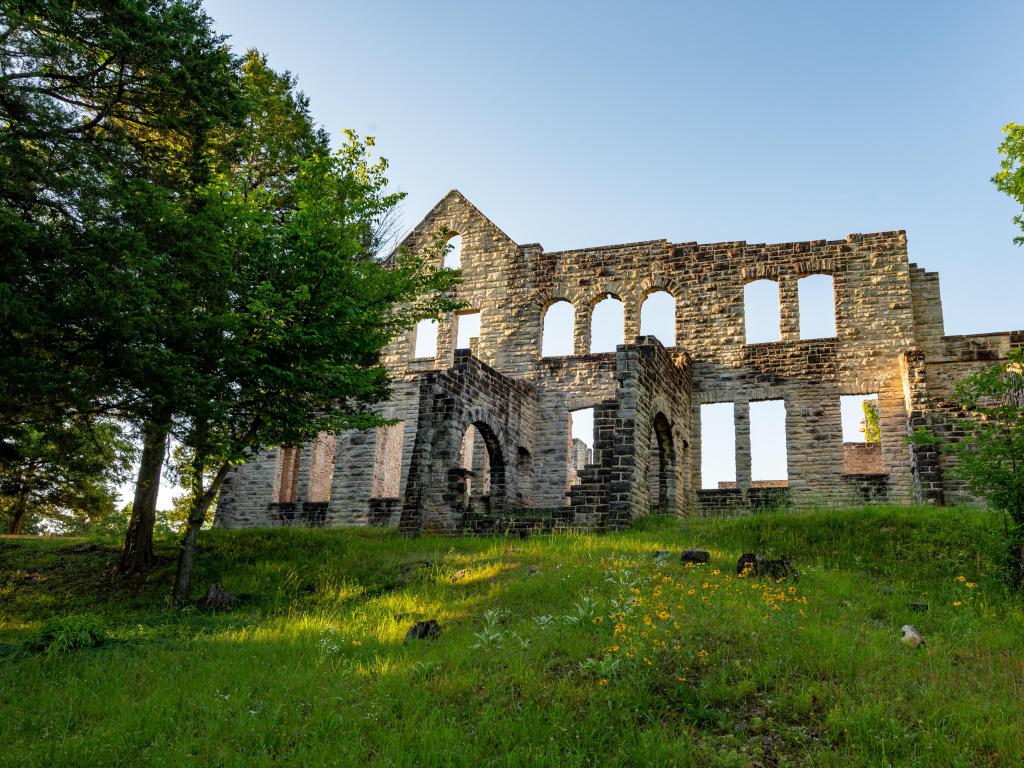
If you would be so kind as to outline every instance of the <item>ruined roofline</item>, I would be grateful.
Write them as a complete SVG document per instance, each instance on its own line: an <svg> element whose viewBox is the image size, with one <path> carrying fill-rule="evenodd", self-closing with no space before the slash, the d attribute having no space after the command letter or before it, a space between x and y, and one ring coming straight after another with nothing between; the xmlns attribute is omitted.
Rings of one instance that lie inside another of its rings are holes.
<svg viewBox="0 0 1024 768"><path fill-rule="evenodd" d="M421 219L399 242L398 246L384 259L385 263L392 264L398 250L404 247L410 247L415 240L418 233L423 224L430 219L450 200L454 198L463 202L474 212L482 218L502 236L515 246L519 247L517 243L510 237L465 196L457 188L453 188L440 199Z"/></svg>
<svg viewBox="0 0 1024 768"><path fill-rule="evenodd" d="M569 256L654 245L666 247L688 249L717 249L740 248L785 250L800 247L814 248L848 244L852 242L906 240L906 229L865 233L850 233L844 239L832 240L821 239L801 241L790 241L774 243L750 243L744 240L736 241L723 241L702 243L694 241L672 243L665 238L607 245L568 249L557 251L542 251L541 256ZM542 248L538 242L520 247L525 250L531 248Z"/></svg>
<svg viewBox="0 0 1024 768"><path fill-rule="evenodd" d="M625 249L656 246L664 249L705 250L742 249L772 250L785 251L845 245L858 242L880 242L896 240L905 244L907 240L905 229L860 233L851 233L840 239L820 239L769 243L761 242L751 243L745 240L705 242L690 241L672 242L664 238L546 251L540 243L519 244L491 220L457 188L453 188L440 199L400 241L398 246L383 260L390 265L400 248L409 247L414 243L425 223L435 217L447 203L454 199L464 204L521 252L540 252L540 256L554 256L558 257L575 256Z"/></svg>

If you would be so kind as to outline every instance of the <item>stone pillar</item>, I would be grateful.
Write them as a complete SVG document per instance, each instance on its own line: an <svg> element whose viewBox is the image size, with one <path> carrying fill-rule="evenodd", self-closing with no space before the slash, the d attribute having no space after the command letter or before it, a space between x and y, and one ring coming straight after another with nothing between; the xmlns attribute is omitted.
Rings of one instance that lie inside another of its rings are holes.
<svg viewBox="0 0 1024 768"><path fill-rule="evenodd" d="M924 354L916 349L902 353L900 360L901 378L903 385L907 419L907 433L912 434L917 428L931 426L927 413L930 405L927 384ZM910 463L915 501L943 504L945 499L942 471L937 447L910 445Z"/></svg>
<svg viewBox="0 0 1024 768"><path fill-rule="evenodd" d="M574 354L579 355L584 355L590 352L592 320L593 306L589 307L575 308L575 323Z"/></svg>
<svg viewBox="0 0 1024 768"><path fill-rule="evenodd" d="M779 279L780 327L781 341L786 342L798 341L800 337L799 320L798 275L790 273L781 275Z"/></svg>
<svg viewBox="0 0 1024 768"><path fill-rule="evenodd" d="M456 336L457 320L455 315L451 314L441 318L438 324L437 347L434 367L444 369L450 368L454 363L454 357L456 342Z"/></svg>
<svg viewBox="0 0 1024 768"><path fill-rule="evenodd" d="M640 334L640 315L641 305L631 296L626 296L623 301L624 327L624 342L630 344L635 343L636 339Z"/></svg>
<svg viewBox="0 0 1024 768"><path fill-rule="evenodd" d="M734 405L736 477L737 488L745 491L751 487L751 454L750 431L749 403L745 401L736 401Z"/></svg>

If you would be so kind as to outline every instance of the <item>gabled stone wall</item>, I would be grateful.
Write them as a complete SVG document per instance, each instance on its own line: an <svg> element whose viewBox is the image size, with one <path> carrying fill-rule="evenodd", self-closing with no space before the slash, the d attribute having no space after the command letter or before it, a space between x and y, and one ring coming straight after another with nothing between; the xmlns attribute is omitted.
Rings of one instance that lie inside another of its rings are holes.
<svg viewBox="0 0 1024 768"><path fill-rule="evenodd" d="M1024 331L956 337L944 335L938 276L910 263L903 231L850 235L842 239L773 244L642 242L547 253L539 244L517 244L455 190L444 197L402 243L412 250L424 248L443 226L461 236L463 282L451 293L481 315L481 332L469 353L456 351L457 316L441 318L436 355L414 360L415 329L392 342L383 356L393 379L392 396L378 411L396 424L380 430L337 434L326 509L302 517L303 504L324 504L324 448L302 447L297 468L287 464L297 454L274 448L231 474L218 503L217 525L230 526L320 523L334 525L399 524L408 530L458 531L464 511L453 470L467 471L452 450L455 433L473 412L500 438L506 481L504 494L486 501L504 513L573 515L573 524L619 527L650 509L661 510L662 487L676 514L707 514L764 506L960 499L964 490L950 479L948 457L906 444L906 435L920 424L956 434L953 390L959 377L997 361L1024 342ZM787 482L784 488L756 487L751 477L750 402L782 399L786 413ZM733 489L701 489L701 404L734 403L736 479ZM847 472L840 414L840 396L877 394L881 437L869 472ZM832 338L800 339L799 287L802 277L821 274L832 278L836 333ZM780 314L777 342L750 344L744 334L744 286L762 278L777 282ZM639 338L641 306L654 291L669 292L676 300L674 348ZM610 353L591 353L590 315L606 295L623 302L625 344ZM545 310L562 299L576 310L571 356L540 356ZM574 467L570 412L595 407L596 441L592 462L579 471ZM662 413L676 453L670 483L648 471L661 457L651 421ZM296 478L295 496L281 495L280 478ZM520 447L527 452L521 486L517 466Z"/></svg>

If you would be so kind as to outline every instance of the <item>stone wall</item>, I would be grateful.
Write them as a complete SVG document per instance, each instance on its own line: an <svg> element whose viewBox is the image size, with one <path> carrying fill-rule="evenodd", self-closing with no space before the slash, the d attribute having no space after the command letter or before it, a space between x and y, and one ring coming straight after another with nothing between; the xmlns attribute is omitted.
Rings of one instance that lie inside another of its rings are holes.
<svg viewBox="0 0 1024 768"><path fill-rule="evenodd" d="M881 444L877 442L867 443L845 442L843 446L843 475L884 475Z"/></svg>
<svg viewBox="0 0 1024 768"><path fill-rule="evenodd" d="M504 376L471 355L468 350L459 350L450 369L423 375L420 380L418 425L402 507L400 526L405 533L431 532L454 533L460 529L463 518L471 509L470 479L482 472L482 463L473 462L474 469L466 469L467 458L471 461L474 453L472 445L464 458L464 438L472 427L482 440L488 457L487 466L489 478L483 503L488 513L499 516L522 506L520 495L520 471L525 457L533 455L537 400L534 388Z"/></svg>
<svg viewBox="0 0 1024 768"><path fill-rule="evenodd" d="M717 513L760 506L838 504L871 500L939 502L962 497L963 489L949 478L949 457L906 444L907 433L922 424L956 435L956 413L951 401L956 380L1024 345L1024 332L944 336L938 276L908 261L906 233L898 231L850 235L843 239L771 244L648 241L548 253L538 244L517 244L456 190L445 196L402 243L415 251L426 246L443 226L462 237L462 282L451 294L481 314L480 336L471 342L472 355L456 351L457 316L440 319L436 355L414 360L415 329L392 342L384 358L393 380L392 398L378 409L394 426L337 435L323 525L396 524L400 515L407 530L457 530L469 506L491 506L496 510L573 510L579 522L617 527L667 501L676 514ZM326 449L321 446L268 450L231 474L218 503L218 526L289 524L279 505L323 503ZM477 472L450 453L455 435L472 412L497 432L508 427L499 440L507 485L501 495L476 493L464 505L453 470ZM757 488L751 477L750 402L781 399L786 406L786 488ZM701 404L734 403L737 488L701 490ZM846 464L851 451L843 443L840 396L877 394L881 437L870 463ZM828 275L833 285L836 333L829 338L800 338L799 280L810 275ZM778 342L746 343L744 287L755 279L775 281L779 297ZM676 345L668 349L639 338L642 302L657 290L674 296ZM625 343L612 353L591 353L591 312L608 295L623 302ZM563 299L574 307L573 355L541 357L545 311ZM580 470L575 465L569 413L594 406L597 437L592 460ZM660 473L662 453L653 422L659 412L666 420L675 456L670 483ZM456 418L437 438L440 412ZM507 425L502 407L518 414Z"/></svg>

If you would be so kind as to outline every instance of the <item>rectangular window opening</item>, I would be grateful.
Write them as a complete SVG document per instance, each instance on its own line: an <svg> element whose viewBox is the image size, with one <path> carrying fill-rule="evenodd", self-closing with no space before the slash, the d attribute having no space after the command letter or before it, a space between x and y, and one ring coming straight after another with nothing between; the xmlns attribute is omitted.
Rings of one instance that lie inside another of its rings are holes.
<svg viewBox="0 0 1024 768"><path fill-rule="evenodd" d="M735 487L736 479L735 430L735 408L733 402L701 405L700 414L701 450L701 472L703 489L714 489Z"/></svg>
<svg viewBox="0 0 1024 768"><path fill-rule="evenodd" d="M321 432L313 443L310 467L308 502L326 502L330 500L331 489L336 457L336 437L333 433Z"/></svg>
<svg viewBox="0 0 1024 768"><path fill-rule="evenodd" d="M372 496L376 498L399 498L404 436L404 421L399 421L394 424L381 426L377 430L377 436L372 487Z"/></svg>
<svg viewBox="0 0 1024 768"><path fill-rule="evenodd" d="M570 412L570 437L569 462L570 485L576 484L579 472L588 464L593 463L594 432L594 407L589 407Z"/></svg>
<svg viewBox="0 0 1024 768"><path fill-rule="evenodd" d="M885 473L881 442L879 399L877 393L860 395L843 395L840 399L843 439L843 473L847 475L881 475Z"/></svg>
<svg viewBox="0 0 1024 768"><path fill-rule="evenodd" d="M751 483L753 487L786 486L788 482L786 423L785 400L769 400L750 402Z"/></svg>
<svg viewBox="0 0 1024 768"><path fill-rule="evenodd" d="M436 357L437 350L438 322L434 319L425 319L418 322L415 332L414 359L428 359Z"/></svg>
<svg viewBox="0 0 1024 768"><path fill-rule="evenodd" d="M464 313L456 315L457 325L457 338L456 349L469 349L471 344L471 340L475 338L479 338L481 331L481 315L480 311Z"/></svg>

